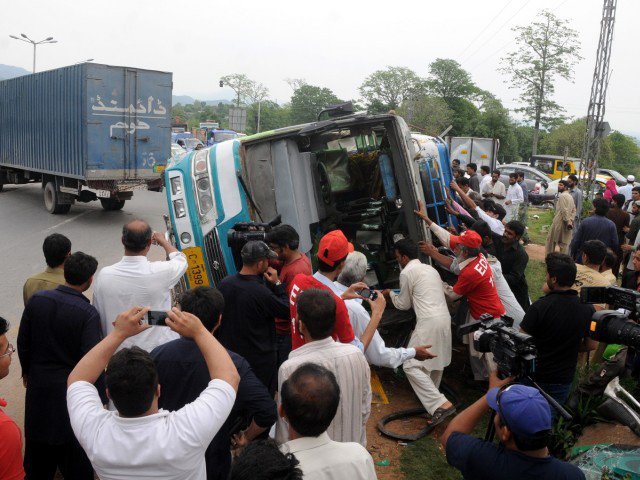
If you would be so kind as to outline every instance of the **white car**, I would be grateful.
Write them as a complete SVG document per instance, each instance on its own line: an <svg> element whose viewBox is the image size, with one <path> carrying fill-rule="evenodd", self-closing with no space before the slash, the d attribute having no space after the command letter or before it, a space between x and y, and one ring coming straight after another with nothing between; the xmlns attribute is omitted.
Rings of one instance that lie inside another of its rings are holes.
<svg viewBox="0 0 640 480"><path fill-rule="evenodd" d="M610 179L611 177L604 175L597 174L596 177L595 182L597 185L596 191L605 191L605 185L606 181ZM544 193L547 194L557 194L558 190L558 184L561 179L556 179L549 183L548 187ZM567 176L563 178L565 180L569 177Z"/></svg>

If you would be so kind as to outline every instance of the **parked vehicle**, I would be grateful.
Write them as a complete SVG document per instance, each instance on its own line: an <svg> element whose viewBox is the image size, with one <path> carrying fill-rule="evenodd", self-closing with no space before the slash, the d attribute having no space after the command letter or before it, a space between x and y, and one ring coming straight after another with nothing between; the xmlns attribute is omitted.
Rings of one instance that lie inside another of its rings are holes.
<svg viewBox="0 0 640 480"><path fill-rule="evenodd" d="M598 174L596 177L595 182L596 186L595 191L596 192L604 191L606 182L611 178L607 176ZM559 179L549 182L549 186L544 193L549 194L557 194ZM566 180L568 176L563 178Z"/></svg>
<svg viewBox="0 0 640 480"><path fill-rule="evenodd" d="M171 143L171 157L172 157L186 153L186 149L177 143Z"/></svg>
<svg viewBox="0 0 640 480"><path fill-rule="evenodd" d="M501 173L500 180L507 188L509 184L508 180L511 173L520 172L520 171L524 173L525 183L529 192L539 192L547 188L552 179L538 169L528 166L511 163L510 164L500 165L497 166Z"/></svg>
<svg viewBox="0 0 640 480"><path fill-rule="evenodd" d="M604 168L597 168L597 174L613 178L618 186L623 186L627 184L626 177L616 170L612 169Z"/></svg>
<svg viewBox="0 0 640 480"><path fill-rule="evenodd" d="M238 138L238 133L232 130L220 129L215 129L207 132L207 145L213 145L225 141L233 139Z"/></svg>
<svg viewBox="0 0 640 480"><path fill-rule="evenodd" d="M183 139L185 147L186 151L191 151L195 149L199 146L199 145L204 147L205 146L202 141L194 137L190 138Z"/></svg>
<svg viewBox="0 0 640 480"><path fill-rule="evenodd" d="M497 164L499 145L499 140L490 138L464 137L454 137L448 136L446 139L450 154L451 159L458 159L463 171L468 163L476 163L479 168L484 165L489 166L492 171Z"/></svg>
<svg viewBox="0 0 640 480"><path fill-rule="evenodd" d="M530 157L529 166L536 168L548 176L552 179L560 179L566 175L575 174L579 169L581 159L568 156L566 162L563 156L549 155L535 155Z"/></svg>
<svg viewBox="0 0 640 480"><path fill-rule="evenodd" d="M159 191L162 187L162 172L170 155L170 144L172 73L86 63L76 65L0 81L0 184L40 182L43 188L45 208L51 213L67 213L73 203L99 200L105 210L118 210L132 197L134 189L143 188Z"/></svg>
<svg viewBox="0 0 640 480"><path fill-rule="evenodd" d="M280 221L291 225L300 233L300 250L314 255L319 238L328 231L339 228L370 261L367 284L379 287L397 287L399 271L392 253L392 245L398 238L429 239L429 232L413 213L419 200L425 202L431 219L444 226L449 220L444 207L445 191L452 178L447 147L439 138L411 134L404 120L393 114L377 115L355 114L308 124L293 126L222 142L205 149L191 152L169 165L165 177L169 215L167 219L168 235L187 256L189 264L185 281L185 287L215 284L227 275L236 272L239 265L239 250L246 240L263 238L272 225Z"/></svg>

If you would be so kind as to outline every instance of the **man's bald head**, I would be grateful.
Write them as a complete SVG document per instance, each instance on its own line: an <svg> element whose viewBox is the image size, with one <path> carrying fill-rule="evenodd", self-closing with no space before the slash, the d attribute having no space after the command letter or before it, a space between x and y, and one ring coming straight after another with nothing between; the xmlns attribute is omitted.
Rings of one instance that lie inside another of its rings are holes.
<svg viewBox="0 0 640 480"><path fill-rule="evenodd" d="M316 364L308 363L302 365L284 382L280 393L282 401L282 408L289 424L299 435L306 437L316 437L326 431L336 414L340 399L340 388L333 373L324 367Z"/></svg>
<svg viewBox="0 0 640 480"><path fill-rule="evenodd" d="M122 237L122 243L127 251L133 253L143 253L150 245L153 232L148 223L140 219L135 219L130 221L123 226Z"/></svg>

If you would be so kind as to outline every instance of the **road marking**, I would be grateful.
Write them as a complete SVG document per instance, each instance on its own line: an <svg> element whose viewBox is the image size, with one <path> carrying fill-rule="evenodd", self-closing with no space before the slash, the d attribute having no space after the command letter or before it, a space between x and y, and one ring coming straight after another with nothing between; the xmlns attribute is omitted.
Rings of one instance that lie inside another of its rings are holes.
<svg viewBox="0 0 640 480"><path fill-rule="evenodd" d="M88 210L86 211L81 213L75 216L76 217L69 218L53 226L43 230L39 233L46 233L66 224L71 222L85 215L93 212L93 210Z"/></svg>

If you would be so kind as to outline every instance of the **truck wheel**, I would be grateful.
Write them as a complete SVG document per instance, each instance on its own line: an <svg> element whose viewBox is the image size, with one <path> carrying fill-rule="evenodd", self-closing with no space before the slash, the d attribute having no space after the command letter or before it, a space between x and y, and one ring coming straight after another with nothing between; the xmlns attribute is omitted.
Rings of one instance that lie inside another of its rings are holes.
<svg viewBox="0 0 640 480"><path fill-rule="evenodd" d="M104 210L109 211L115 211L120 210L124 207L126 200L119 200L116 198L108 198L110 199L101 198L100 201L102 206Z"/></svg>
<svg viewBox="0 0 640 480"><path fill-rule="evenodd" d="M49 213L56 214L65 214L69 212L71 205L69 204L63 204L59 203L59 193L56 189L54 182L48 181L44 188L44 201L45 207Z"/></svg>

